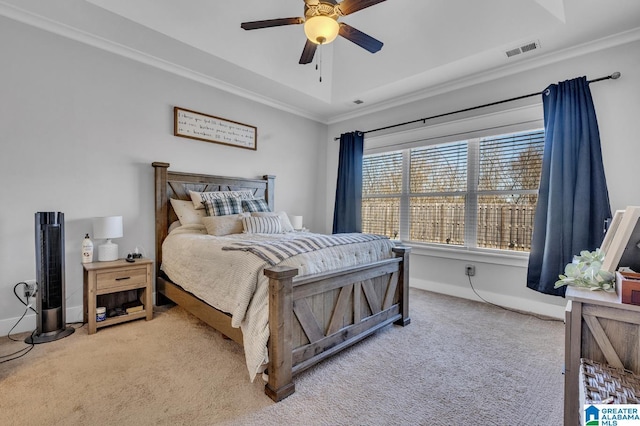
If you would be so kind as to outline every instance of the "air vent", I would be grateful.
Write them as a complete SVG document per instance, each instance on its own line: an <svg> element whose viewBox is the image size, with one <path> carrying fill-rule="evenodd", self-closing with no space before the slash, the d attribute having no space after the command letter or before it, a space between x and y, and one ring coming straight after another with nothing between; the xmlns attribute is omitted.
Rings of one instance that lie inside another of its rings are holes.
<svg viewBox="0 0 640 426"><path fill-rule="evenodd" d="M519 48L515 48L517 49L513 49L506 52L507 57L511 57L522 53L521 49Z"/></svg>
<svg viewBox="0 0 640 426"><path fill-rule="evenodd" d="M505 53L508 58L532 51L540 48L540 44L539 41L535 41L528 43L518 47L506 51Z"/></svg>

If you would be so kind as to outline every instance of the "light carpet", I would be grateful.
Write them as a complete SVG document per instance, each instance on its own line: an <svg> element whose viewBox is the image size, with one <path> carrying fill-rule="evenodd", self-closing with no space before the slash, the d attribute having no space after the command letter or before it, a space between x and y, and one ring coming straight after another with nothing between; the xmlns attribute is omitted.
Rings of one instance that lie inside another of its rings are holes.
<svg viewBox="0 0 640 426"><path fill-rule="evenodd" d="M250 383L241 348L178 307L157 309L153 321L136 321L102 329L93 335L87 335L86 324L66 339L38 345L25 357L0 365L0 423L7 425L95 425L99 424L164 425L465 425L562 425L564 324L503 310L483 303L412 289L410 307L411 323L408 327L390 326L343 352L295 377L296 393L276 405L264 394L262 381ZM25 344L5 339L0 339L0 356L20 349Z"/></svg>

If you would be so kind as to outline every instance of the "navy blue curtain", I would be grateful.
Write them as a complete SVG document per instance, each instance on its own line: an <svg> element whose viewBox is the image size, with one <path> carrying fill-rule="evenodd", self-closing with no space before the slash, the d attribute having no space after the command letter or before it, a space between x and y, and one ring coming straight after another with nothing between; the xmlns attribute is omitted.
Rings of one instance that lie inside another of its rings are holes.
<svg viewBox="0 0 640 426"><path fill-rule="evenodd" d="M340 142L339 161L333 224L333 233L340 233L361 232L362 172L363 148L364 134L360 132L351 132L340 135Z"/></svg>
<svg viewBox="0 0 640 426"><path fill-rule="evenodd" d="M583 250L595 250L602 242L605 219L612 217L602 159L599 131L593 102L588 82L584 76L549 86L543 94L545 137L542 172L528 267L527 287L543 293L564 296L566 287L554 288L554 284L568 263Z"/></svg>

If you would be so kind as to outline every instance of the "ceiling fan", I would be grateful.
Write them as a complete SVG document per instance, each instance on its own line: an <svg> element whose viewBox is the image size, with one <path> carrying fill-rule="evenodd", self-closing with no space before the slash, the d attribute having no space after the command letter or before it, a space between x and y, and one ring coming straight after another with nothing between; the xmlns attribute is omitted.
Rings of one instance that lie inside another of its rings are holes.
<svg viewBox="0 0 640 426"><path fill-rule="evenodd" d="M241 28L248 30L260 29L279 26L303 24L307 39L299 63L306 64L312 62L317 46L330 43L339 35L345 38L372 53L379 51L384 43L342 22L338 22L338 17L345 16L386 0L344 0L339 3L334 0L305 0L304 17L281 18L241 23Z"/></svg>

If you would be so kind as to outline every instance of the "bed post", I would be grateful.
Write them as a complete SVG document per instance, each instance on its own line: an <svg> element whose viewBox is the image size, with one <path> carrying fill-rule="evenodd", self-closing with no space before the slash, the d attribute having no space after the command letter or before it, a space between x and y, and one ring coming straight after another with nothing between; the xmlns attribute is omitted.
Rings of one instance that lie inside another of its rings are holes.
<svg viewBox="0 0 640 426"><path fill-rule="evenodd" d="M274 185L276 176L272 175L263 175L263 179L267 181L267 187L265 193L265 198L270 209L274 211L275 202L274 193Z"/></svg>
<svg viewBox="0 0 640 426"><path fill-rule="evenodd" d="M155 269L156 285L160 274L160 268L162 261L162 254L161 243L166 238L168 231L168 221L167 178L168 169L171 164L162 162L153 162L152 165L155 170L155 239ZM157 291L157 284L156 287L156 306L167 304L169 301Z"/></svg>
<svg viewBox="0 0 640 426"><path fill-rule="evenodd" d="M268 343L269 358L268 371L268 382L265 386L265 393L276 402L280 401L295 392L295 386L292 380L292 362L293 294L293 277L298 274L298 269L284 266L275 266L264 270L264 274L269 278L269 327L270 335Z"/></svg>
<svg viewBox="0 0 640 426"><path fill-rule="evenodd" d="M409 315L409 260L411 248L409 247L394 247L392 250L396 257L402 257L402 260L398 278L400 284L399 288L400 294L399 296L401 305L401 313L402 317L394 323L403 326L409 325L411 321Z"/></svg>

